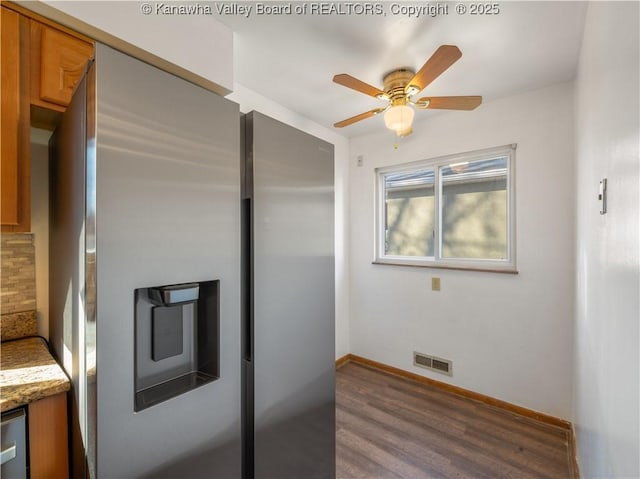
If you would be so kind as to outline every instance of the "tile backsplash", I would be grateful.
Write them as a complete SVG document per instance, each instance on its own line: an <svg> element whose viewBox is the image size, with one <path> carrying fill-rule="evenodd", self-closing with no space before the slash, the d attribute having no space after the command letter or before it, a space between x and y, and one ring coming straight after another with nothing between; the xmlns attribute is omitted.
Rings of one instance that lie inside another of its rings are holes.
<svg viewBox="0 0 640 479"><path fill-rule="evenodd" d="M32 233L2 233L1 238L1 269L0 294L1 306L0 311L1 315L27 311L36 310L35 263L35 251Z"/></svg>

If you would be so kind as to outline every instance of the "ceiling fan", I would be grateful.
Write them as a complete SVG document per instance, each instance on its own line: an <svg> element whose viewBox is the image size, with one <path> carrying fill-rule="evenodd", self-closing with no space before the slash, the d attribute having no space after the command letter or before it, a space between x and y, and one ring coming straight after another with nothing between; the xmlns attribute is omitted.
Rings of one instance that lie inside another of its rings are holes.
<svg viewBox="0 0 640 479"><path fill-rule="evenodd" d="M398 136L403 137L412 133L412 125L414 114L412 106L418 109L434 109L473 110L481 104L482 96L460 96L424 97L414 100L413 96L419 93L460 58L462 54L456 45L442 45L435 52L417 72L407 68L403 68L392 71L384 76L383 80L384 90L372 86L348 74L338 74L333 77L333 82L387 102L385 106L368 111L336 123L334 127L341 128L384 112L385 125L390 129L395 131Z"/></svg>

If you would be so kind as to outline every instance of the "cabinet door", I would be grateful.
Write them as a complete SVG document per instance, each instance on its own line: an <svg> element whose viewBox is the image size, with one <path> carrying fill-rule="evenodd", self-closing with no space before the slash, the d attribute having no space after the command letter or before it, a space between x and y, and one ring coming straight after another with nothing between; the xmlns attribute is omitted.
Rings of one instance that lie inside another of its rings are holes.
<svg viewBox="0 0 640 479"><path fill-rule="evenodd" d="M27 91L25 87L28 83L28 64L24 61L25 51L25 42L28 42L28 20L11 10L0 7L1 63L1 76L0 80L1 100L0 166L1 196L0 221L3 231L28 231L30 227L29 220L29 105Z"/></svg>
<svg viewBox="0 0 640 479"><path fill-rule="evenodd" d="M2 63L1 86L2 93L1 100L1 186L2 190L1 213L2 224L17 224L18 220L18 133L19 111L19 61L20 57L19 14L2 7L1 12L1 57Z"/></svg>
<svg viewBox="0 0 640 479"><path fill-rule="evenodd" d="M67 402L66 393L59 393L29 404L28 409L28 416L30 464L30 478L35 479L48 479L69 478L68 445Z"/></svg>
<svg viewBox="0 0 640 479"><path fill-rule="evenodd" d="M92 45L65 33L42 25L41 40L40 91L40 100L54 103L64 106L69 104L74 88L84 71L86 63L93 53Z"/></svg>

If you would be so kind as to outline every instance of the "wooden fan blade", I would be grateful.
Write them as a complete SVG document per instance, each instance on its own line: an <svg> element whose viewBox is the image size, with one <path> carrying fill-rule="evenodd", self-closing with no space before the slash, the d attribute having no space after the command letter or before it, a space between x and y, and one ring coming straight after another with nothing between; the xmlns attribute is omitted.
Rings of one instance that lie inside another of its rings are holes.
<svg viewBox="0 0 640 479"><path fill-rule="evenodd" d="M446 96L442 97L423 97L416 101L416 105L418 108L429 109L439 109L462 110L473 110L479 106L482 102L482 96ZM427 106L421 106L420 103L428 103Z"/></svg>
<svg viewBox="0 0 640 479"><path fill-rule="evenodd" d="M338 74L333 77L333 81L336 83L373 97L377 97L380 95L384 95L383 91L347 74Z"/></svg>
<svg viewBox="0 0 640 479"><path fill-rule="evenodd" d="M334 127L341 128L352 124L362 120L376 115L386 110L386 108L378 108L360 114L344 120L334 124Z"/></svg>
<svg viewBox="0 0 640 479"><path fill-rule="evenodd" d="M446 70L462 56L462 54L458 47L451 45L441 45L435 52L415 75L405 88L405 92L408 92L410 87L418 88L414 94L422 90Z"/></svg>

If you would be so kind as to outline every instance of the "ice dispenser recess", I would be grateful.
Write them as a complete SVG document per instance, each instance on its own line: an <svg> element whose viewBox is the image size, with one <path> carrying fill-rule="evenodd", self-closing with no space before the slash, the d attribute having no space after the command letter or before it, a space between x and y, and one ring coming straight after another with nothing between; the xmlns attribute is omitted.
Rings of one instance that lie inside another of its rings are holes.
<svg viewBox="0 0 640 479"><path fill-rule="evenodd" d="M218 379L219 375L219 314L220 280L195 283L186 283L135 289L135 411L139 411Z"/></svg>

